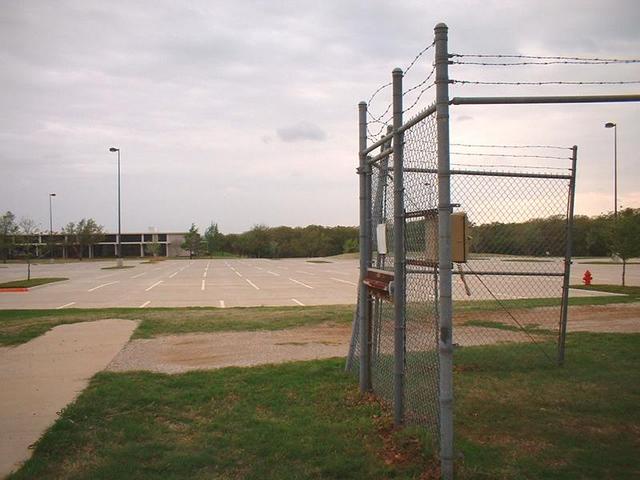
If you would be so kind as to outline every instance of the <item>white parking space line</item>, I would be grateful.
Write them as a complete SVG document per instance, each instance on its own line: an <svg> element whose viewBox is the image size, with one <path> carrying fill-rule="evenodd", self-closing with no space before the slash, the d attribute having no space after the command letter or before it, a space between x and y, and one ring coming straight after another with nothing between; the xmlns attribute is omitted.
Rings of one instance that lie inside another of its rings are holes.
<svg viewBox="0 0 640 480"><path fill-rule="evenodd" d="M238 271L234 270L234 271L236 274L237 275L241 278L243 278L243 277Z"/></svg>
<svg viewBox="0 0 640 480"><path fill-rule="evenodd" d="M205 270L203 274L203 278L206 278L207 276L207 271Z"/></svg>
<svg viewBox="0 0 640 480"><path fill-rule="evenodd" d="M263 271L264 269L260 267L256 266L254 267L257 269Z"/></svg>
<svg viewBox="0 0 640 480"><path fill-rule="evenodd" d="M245 278L245 279L251 286L257 290L260 290L260 288L254 284L254 283L249 280L250 279Z"/></svg>
<svg viewBox="0 0 640 480"><path fill-rule="evenodd" d="M357 286L357 284L353 282L340 279L331 277L329 278L334 281L351 285L356 286Z"/></svg>
<svg viewBox="0 0 640 480"><path fill-rule="evenodd" d="M177 271L175 272L170 275L169 274L169 278L172 278L176 276L179 272L180 271Z"/></svg>
<svg viewBox="0 0 640 480"><path fill-rule="evenodd" d="M205 281L203 278L201 285L201 291L204 291L205 289Z"/></svg>
<svg viewBox="0 0 640 480"><path fill-rule="evenodd" d="M144 308L150 304L151 302L149 301L147 301L141 305L140 306L139 308Z"/></svg>
<svg viewBox="0 0 640 480"><path fill-rule="evenodd" d="M294 298L291 299L291 300L300 306L304 306L306 305L296 299Z"/></svg>
<svg viewBox="0 0 640 480"><path fill-rule="evenodd" d="M114 282L110 282L103 284L97 286L88 290L88 292L92 292L103 287L108 286L119 282L117 281L112 281Z"/></svg>
<svg viewBox="0 0 640 480"><path fill-rule="evenodd" d="M300 285L310 289L313 289L313 287L304 283L299 281L292 278L289 278L289 280Z"/></svg>
<svg viewBox="0 0 640 480"><path fill-rule="evenodd" d="M283 270L289 270L285 267L277 266L279 267L275 267Z"/></svg>
<svg viewBox="0 0 640 480"><path fill-rule="evenodd" d="M131 279L135 279L140 277L146 274L146 272L142 273L141 273L134 276L130 277Z"/></svg>
<svg viewBox="0 0 640 480"><path fill-rule="evenodd" d="M74 306L76 302L71 302L66 304L65 304L58 307L55 309L61 309L72 306L73 304Z"/></svg>
<svg viewBox="0 0 640 480"><path fill-rule="evenodd" d="M220 299L219 304L221 308L225 308L225 303L222 299L221 301Z"/></svg>
<svg viewBox="0 0 640 480"><path fill-rule="evenodd" d="M159 285L164 282L161 280L160 280L144 290L147 291L148 291Z"/></svg>
<svg viewBox="0 0 640 480"><path fill-rule="evenodd" d="M281 275L275 272L269 271L266 272L268 273L275 276L279 276Z"/></svg>

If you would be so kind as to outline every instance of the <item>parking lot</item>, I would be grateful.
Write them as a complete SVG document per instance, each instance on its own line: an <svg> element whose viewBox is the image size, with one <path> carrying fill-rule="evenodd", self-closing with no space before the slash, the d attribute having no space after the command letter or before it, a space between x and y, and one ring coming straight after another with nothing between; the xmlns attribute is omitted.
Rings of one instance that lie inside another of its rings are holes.
<svg viewBox="0 0 640 480"><path fill-rule="evenodd" d="M135 268L114 270L104 269L116 263L107 261L58 264L41 263L32 266L32 277L66 277L70 280L33 288L23 293L0 292L0 309L29 308L156 307L211 306L217 307L343 304L355 304L358 275L358 259L245 259L179 260L173 259L154 263L143 263L139 260L128 260L124 264ZM493 295L500 299L559 296L560 277L531 281L531 277L483 277L482 281L467 272L465 277L472 296L467 296L460 275L454 276L454 298L460 300L488 299ZM572 283L580 283L585 270L590 269L596 283L620 283L620 266L583 264L586 260L577 260L572 270ZM22 279L26 277L26 264L9 264L0 269L0 282ZM505 268L512 270L535 271L546 265L538 262L505 262ZM640 265L628 265L626 282L630 285L640 285ZM482 269L482 260L475 260L469 263L476 271ZM571 289L571 296L588 295L593 293Z"/></svg>

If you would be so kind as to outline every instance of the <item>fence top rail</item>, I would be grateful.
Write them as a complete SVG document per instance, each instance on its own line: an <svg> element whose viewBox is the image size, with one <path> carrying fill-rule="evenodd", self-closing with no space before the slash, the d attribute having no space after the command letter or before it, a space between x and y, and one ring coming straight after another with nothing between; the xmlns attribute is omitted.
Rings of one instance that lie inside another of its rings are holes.
<svg viewBox="0 0 640 480"><path fill-rule="evenodd" d="M481 105L504 104L537 104L572 103L608 103L631 102L640 102L640 94L622 94L620 95L589 95L567 96L527 96L505 97L455 97L450 100L450 104L455 105Z"/></svg>

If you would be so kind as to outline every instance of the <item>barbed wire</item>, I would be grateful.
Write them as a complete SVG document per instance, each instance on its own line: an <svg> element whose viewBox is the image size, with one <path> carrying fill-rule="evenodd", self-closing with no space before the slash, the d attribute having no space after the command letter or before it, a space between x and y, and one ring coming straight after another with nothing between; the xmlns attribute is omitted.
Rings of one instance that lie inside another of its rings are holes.
<svg viewBox="0 0 640 480"><path fill-rule="evenodd" d="M588 64L612 64L617 63L617 64L640 63L640 59L629 59L586 57L556 56L542 56L530 55L508 54L459 54L454 53L449 54L449 58L463 57L478 58L502 58L523 59L549 61L570 62L574 62Z"/></svg>
<svg viewBox="0 0 640 480"><path fill-rule="evenodd" d="M550 159L571 160L571 157L550 156L530 154L497 154L489 153L467 152L450 152L450 155L474 156L493 157L519 158L529 158Z"/></svg>
<svg viewBox="0 0 640 480"><path fill-rule="evenodd" d="M482 168L506 168L529 169L552 170L570 171L572 169L568 167L557 167L541 166L519 165L494 164L492 165L481 165L475 164L459 163L451 163L451 166L479 167Z"/></svg>
<svg viewBox="0 0 640 480"><path fill-rule="evenodd" d="M485 62L463 61L450 61L449 64L456 65L465 65L488 66L517 66L540 65L544 66L549 65L598 65L625 64L634 64L639 62L634 60L635 61L617 62L594 62L572 61L554 61L532 62Z"/></svg>
<svg viewBox="0 0 640 480"><path fill-rule="evenodd" d="M556 149L563 149L572 150L572 148L568 147L548 145L514 145L480 144L472 144L454 143L450 143L451 146L457 146L479 148L511 148L516 149L533 148Z"/></svg>
<svg viewBox="0 0 640 480"><path fill-rule="evenodd" d="M484 85L509 85L516 86L525 85L532 86L555 85L617 85L636 84L640 84L640 80L622 81L544 81L536 82L520 81L516 82L506 81L485 81L459 80L451 79L449 83L465 85L463 84Z"/></svg>
<svg viewBox="0 0 640 480"><path fill-rule="evenodd" d="M403 114L409 111L415 107L418 103L424 93L434 86L435 86L435 83L431 83L426 87L422 89L414 101L410 106L403 110Z"/></svg>
<svg viewBox="0 0 640 480"><path fill-rule="evenodd" d="M403 74L405 75L409 72L420 58L425 53L435 45L435 42L433 42L424 48L416 55L405 69ZM392 82L389 82L382 85L375 90L367 102L367 107L369 107L374 98L382 91L392 85ZM418 88L425 83L433 74L435 70L435 65L432 71L425 80L406 92L403 95L410 92L414 89ZM374 120L373 124L374 123L378 123L383 116L388 112L392 104L390 103L385 110L380 116L376 117L371 116Z"/></svg>

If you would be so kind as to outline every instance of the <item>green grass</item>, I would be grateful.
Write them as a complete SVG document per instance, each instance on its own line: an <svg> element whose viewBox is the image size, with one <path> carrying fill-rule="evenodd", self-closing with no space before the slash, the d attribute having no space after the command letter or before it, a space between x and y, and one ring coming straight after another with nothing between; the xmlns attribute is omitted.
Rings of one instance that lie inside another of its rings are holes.
<svg viewBox="0 0 640 480"><path fill-rule="evenodd" d="M464 456L458 467L459 479L605 479L640 478L640 464L637 453L640 446L640 411L637 407L640 402L640 335L574 333L568 335L566 365L562 368L555 367L531 344L465 348L456 353L455 381L457 450Z"/></svg>
<svg viewBox="0 0 640 480"><path fill-rule="evenodd" d="M0 310L0 345L13 345L23 343L44 333L57 325L112 318L140 320L140 324L134 333L134 338L148 338L164 334L173 334L201 332L278 330L306 325L315 325L327 322L339 324L351 324L354 306L348 305L333 306L287 307L207 308L144 308L76 309L52 310Z"/></svg>
<svg viewBox="0 0 640 480"><path fill-rule="evenodd" d="M526 332L540 334L555 334L556 332L540 328L540 325L530 324L524 325L522 328L516 325L509 325L502 322L483 320L471 320L464 322L463 326L471 326L497 329L520 332L524 331Z"/></svg>
<svg viewBox="0 0 640 480"><path fill-rule="evenodd" d="M623 286L619 285L599 284L593 284L589 286L583 285L572 285L570 288L599 292L611 293L628 295L632 297L635 297L637 301L640 301L640 286Z"/></svg>
<svg viewBox="0 0 640 480"><path fill-rule="evenodd" d="M32 278L29 280L21 280L5 282L0 284L0 288L20 288L25 287L27 288L50 283L68 280L68 278L56 277L49 278Z"/></svg>
<svg viewBox="0 0 640 480"><path fill-rule="evenodd" d="M609 265L622 266L623 264L622 262L606 261L590 261L588 262L577 262L578 264L585 265ZM640 262L634 261L630 261L625 264L628 265L640 265Z"/></svg>
<svg viewBox="0 0 640 480"><path fill-rule="evenodd" d="M125 265L121 266L115 266L105 267L101 267L101 270L114 270L127 269L134 268L134 266L130 266ZM144 263L146 262L141 262Z"/></svg>
<svg viewBox="0 0 640 480"><path fill-rule="evenodd" d="M424 429L413 427L396 432L391 426L389 406L357 395L357 380L344 374L342 358L244 369L234 368L177 375L142 373L101 373L36 444L32 457L11 479L190 479L425 479L438 478L433 443ZM568 336L566 365L561 369L551 364L530 344L466 348L456 352L455 387L456 479L623 479L639 477L640 419L640 335L574 333Z"/></svg>
<svg viewBox="0 0 640 480"><path fill-rule="evenodd" d="M424 448L424 432L393 433L389 414L378 402L359 398L355 381L343 371L343 359L246 369L234 368L208 372L196 372L173 376L147 373L98 374L74 404L63 411L61 417L36 445L33 458L9 479L122 479L320 479L417 478L430 462L429 449Z"/></svg>

